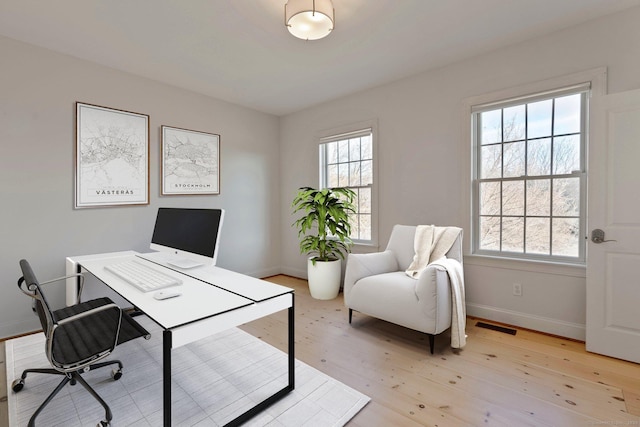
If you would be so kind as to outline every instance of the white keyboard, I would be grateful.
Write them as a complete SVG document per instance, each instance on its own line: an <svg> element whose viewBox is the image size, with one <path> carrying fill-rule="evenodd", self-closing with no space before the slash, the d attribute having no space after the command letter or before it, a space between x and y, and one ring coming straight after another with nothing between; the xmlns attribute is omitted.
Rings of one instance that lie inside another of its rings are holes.
<svg viewBox="0 0 640 427"><path fill-rule="evenodd" d="M104 268L137 288L143 292L147 292L172 286L182 284L182 280L157 270L134 260L130 260L107 265Z"/></svg>

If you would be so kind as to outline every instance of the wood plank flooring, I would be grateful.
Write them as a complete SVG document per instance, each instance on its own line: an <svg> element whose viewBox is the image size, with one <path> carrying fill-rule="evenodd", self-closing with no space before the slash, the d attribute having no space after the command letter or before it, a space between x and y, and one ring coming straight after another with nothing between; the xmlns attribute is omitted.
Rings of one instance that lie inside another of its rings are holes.
<svg viewBox="0 0 640 427"><path fill-rule="evenodd" d="M461 351L452 350L446 333L437 337L435 355L428 353L428 338L423 334L354 312L353 323L348 324L348 310L344 307L342 296L330 301L313 300L309 294L306 281L286 276L277 276L266 280L296 288L296 357L321 371L370 396L372 400L348 425L359 427L382 426L578 426L601 425L640 425L640 365L586 352L582 343L520 329L515 336L474 326L478 320L469 318L467 322L467 346ZM280 313L242 326L245 330L284 350L286 342L286 315Z"/></svg>
<svg viewBox="0 0 640 427"><path fill-rule="evenodd" d="M549 426L640 425L640 365L588 353L582 343L520 329L515 336L474 326L478 319L469 318L467 322L468 344L462 351L452 351L447 334L437 336L434 356L429 353L427 337L423 334L354 312L353 324L348 324L348 311L343 304L342 295L331 301L314 300L310 297L306 281L286 276L276 276L266 280L296 288L296 354L297 358L371 397L372 401L347 425L352 427L393 426ZM280 313L243 325L244 329L286 352L286 313ZM7 426L4 351L4 344L0 347L0 426Z"/></svg>

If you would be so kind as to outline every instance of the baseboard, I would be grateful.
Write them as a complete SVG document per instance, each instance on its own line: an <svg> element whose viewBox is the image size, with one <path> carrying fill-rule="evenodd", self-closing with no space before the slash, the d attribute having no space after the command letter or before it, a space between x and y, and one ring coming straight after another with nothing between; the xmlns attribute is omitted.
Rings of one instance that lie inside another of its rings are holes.
<svg viewBox="0 0 640 427"><path fill-rule="evenodd" d="M23 335L31 334L35 331L41 330L41 327L37 319L37 316L33 316L33 319L19 322L8 322L0 324L0 341L4 341L10 339Z"/></svg>
<svg viewBox="0 0 640 427"><path fill-rule="evenodd" d="M586 328L584 324L571 323L556 319L549 318L488 306L470 303L467 303L466 307L468 315L537 331L581 341L585 341L586 335Z"/></svg>
<svg viewBox="0 0 640 427"><path fill-rule="evenodd" d="M265 269L246 272L242 273L251 277L258 278L271 277L282 273L282 269L278 267L274 267Z"/></svg>
<svg viewBox="0 0 640 427"><path fill-rule="evenodd" d="M307 280L307 272L306 268L304 269L299 269L287 267L281 267L278 272L278 273L275 274L282 274L302 279Z"/></svg>

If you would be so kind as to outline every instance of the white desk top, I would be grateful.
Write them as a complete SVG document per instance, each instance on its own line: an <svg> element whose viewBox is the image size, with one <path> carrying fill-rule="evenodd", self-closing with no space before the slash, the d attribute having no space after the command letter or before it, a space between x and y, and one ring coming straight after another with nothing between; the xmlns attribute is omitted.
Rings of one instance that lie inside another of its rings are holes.
<svg viewBox="0 0 640 427"><path fill-rule="evenodd" d="M178 297L159 301L153 298L154 291L144 293L116 276L105 269L105 265L137 258L140 262L154 264L149 261L136 257L133 252L128 252L124 255L110 254L106 257L96 256L76 257L83 268L104 282L116 292L141 310L165 329L169 329L250 305L255 304L254 300L238 295L175 271L163 270L168 274L174 274L183 281L182 285L170 288L177 290L183 294ZM245 287L257 286L253 279L261 285L270 283L239 274L220 269L225 280L242 282ZM291 292L289 288L281 287Z"/></svg>
<svg viewBox="0 0 640 427"><path fill-rule="evenodd" d="M165 260L167 255L158 251L152 253L138 254L138 257L144 258L169 269L200 280L242 296L256 302L260 302L283 294L292 292L291 288L279 285L218 267L212 266L203 266L186 269L182 269L169 265Z"/></svg>

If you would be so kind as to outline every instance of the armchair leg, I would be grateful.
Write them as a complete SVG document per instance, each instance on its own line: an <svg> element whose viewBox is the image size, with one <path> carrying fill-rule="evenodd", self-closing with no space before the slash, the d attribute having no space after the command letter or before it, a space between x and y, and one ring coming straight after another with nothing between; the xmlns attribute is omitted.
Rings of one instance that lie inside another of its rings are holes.
<svg viewBox="0 0 640 427"><path fill-rule="evenodd" d="M434 349L435 335L431 334L428 334L429 340L430 350L430 352L433 356L434 352Z"/></svg>
<svg viewBox="0 0 640 427"><path fill-rule="evenodd" d="M350 308L349 311L349 324L353 323L352 322L352 319L353 309Z"/></svg>

